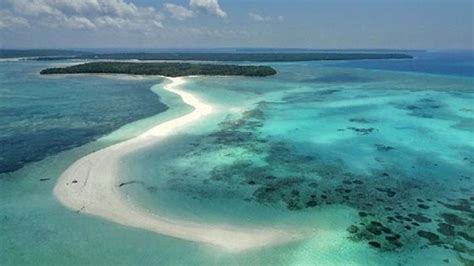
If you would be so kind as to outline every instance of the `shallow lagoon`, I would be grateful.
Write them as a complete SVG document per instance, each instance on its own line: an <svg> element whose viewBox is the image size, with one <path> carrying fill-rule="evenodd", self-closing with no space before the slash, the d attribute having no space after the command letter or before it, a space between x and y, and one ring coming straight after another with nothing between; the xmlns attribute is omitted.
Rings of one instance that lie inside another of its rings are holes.
<svg viewBox="0 0 474 266"><path fill-rule="evenodd" d="M131 156L123 164L123 182L132 182L122 188L135 200L152 211L186 219L214 223L231 223L244 226L269 226L285 229L299 228L310 236L303 243L311 246L320 241L334 242L353 247L349 253L355 264L375 263L383 257L390 263L424 261L439 264L446 260L457 263L472 258L472 208L472 170L474 151L472 122L474 117L472 80L454 77L380 71L353 70L320 66L316 63L311 66L318 76L304 78L299 71L297 79L290 81L295 75L295 65L278 65L280 76L274 79L256 80L248 79L230 82L224 78L193 78L186 87L211 103L222 104L220 112L199 125L172 137L170 141ZM337 262L332 256L319 261L329 264ZM381 256L368 259L375 252ZM217 88L211 95L208 88ZM290 247L286 254L295 254Z"/></svg>
<svg viewBox="0 0 474 266"><path fill-rule="evenodd" d="M300 63L296 64L274 64L279 71L279 76L262 79L240 78L192 78L185 87L209 103L216 104L219 112L197 125L180 131L167 141L124 159L121 182L132 182L121 187L132 200L152 211L171 216L212 223L230 223L244 227L267 226L303 231L309 238L294 243L237 254L231 254L212 248L117 225L95 218L74 213L60 206L51 195L54 180L68 165L88 152L135 135L154 124L190 111L174 97L155 86L154 90L170 108L167 112L131 124L90 144L52 156L3 177L0 194L2 218L0 260L7 264L32 263L47 264L82 263L117 264L145 263L180 264L280 264L301 265L317 263L324 265L353 265L402 264L461 265L473 259L472 227L473 127L474 112L470 104L474 95L473 80L465 77L344 68L322 63ZM38 181L44 176L51 177L49 181Z"/></svg>

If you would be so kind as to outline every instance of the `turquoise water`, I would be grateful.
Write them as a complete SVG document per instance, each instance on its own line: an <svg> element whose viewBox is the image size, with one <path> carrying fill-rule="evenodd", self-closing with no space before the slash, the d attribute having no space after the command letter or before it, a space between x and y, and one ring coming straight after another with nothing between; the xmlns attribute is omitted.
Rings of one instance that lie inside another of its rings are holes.
<svg viewBox="0 0 474 266"><path fill-rule="evenodd" d="M387 71L384 61L377 70L372 63L332 63L310 62L273 64L280 74L271 78L205 77L191 78L185 88L216 107L217 112L189 128L181 130L164 142L126 157L121 164L121 181L132 183L122 186L123 192L138 204L162 215L212 224L225 223L243 227L271 227L303 231L307 238L293 243L235 254L209 247L117 225L95 218L70 212L58 204L51 195L54 179L74 160L91 151L133 136L154 124L190 112L176 97L156 86L152 89L169 108L166 112L128 125L87 145L55 154L35 163L31 163L1 179L0 261L6 264L106 264L223 265L470 265L474 262L473 221L474 108L474 80L463 71L457 76L448 59L443 67L450 69L449 73L437 73L444 57L433 64L436 71L405 69L401 71ZM39 176L51 176L51 181L38 181Z"/></svg>

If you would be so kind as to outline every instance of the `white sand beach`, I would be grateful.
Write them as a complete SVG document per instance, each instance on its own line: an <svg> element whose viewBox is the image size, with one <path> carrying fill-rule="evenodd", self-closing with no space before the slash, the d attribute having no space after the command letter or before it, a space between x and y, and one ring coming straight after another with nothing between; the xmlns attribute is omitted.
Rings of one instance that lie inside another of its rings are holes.
<svg viewBox="0 0 474 266"><path fill-rule="evenodd" d="M241 251L268 245L273 245L290 241L300 238L299 234L268 228L244 228L223 224L207 224L184 221L161 216L157 213L152 213L134 204L125 197L119 189L118 171L121 158L125 155L161 141L174 132L192 124L213 112L213 106L202 102L192 94L184 91L181 87L185 82L185 78L170 78L171 82L165 86L165 89L180 96L185 103L193 107L193 111L183 116L158 125L132 139L111 146L95 152L80 159L70 166L60 177L54 189L54 195L62 204L75 211L96 216L127 226L144 229L157 233L181 239L198 242L223 248L232 251Z"/></svg>

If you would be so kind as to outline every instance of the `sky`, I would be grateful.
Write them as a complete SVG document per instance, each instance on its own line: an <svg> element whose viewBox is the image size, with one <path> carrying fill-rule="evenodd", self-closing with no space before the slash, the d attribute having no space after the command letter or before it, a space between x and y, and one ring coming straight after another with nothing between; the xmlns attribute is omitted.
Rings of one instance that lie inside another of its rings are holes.
<svg viewBox="0 0 474 266"><path fill-rule="evenodd" d="M0 0L0 48L212 48L235 47L298 48L332 49L363 48L414 49L473 49L474 0L163 0Z"/></svg>

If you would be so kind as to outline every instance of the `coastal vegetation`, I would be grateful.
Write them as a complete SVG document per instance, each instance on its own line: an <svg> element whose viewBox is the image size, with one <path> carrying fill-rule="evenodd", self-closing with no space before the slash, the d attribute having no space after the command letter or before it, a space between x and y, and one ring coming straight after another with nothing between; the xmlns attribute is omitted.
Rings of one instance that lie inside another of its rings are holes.
<svg viewBox="0 0 474 266"><path fill-rule="evenodd" d="M0 58L14 58L31 57L44 59L55 58L59 57L64 59L68 58L90 55L90 53L79 51L68 50L54 49L30 49L26 50L20 49L0 49Z"/></svg>
<svg viewBox="0 0 474 266"><path fill-rule="evenodd" d="M159 75L171 77L187 76L192 75L214 75L237 76L260 76L260 77L273 75L277 73L272 67L266 66L253 66L231 65L202 64L192 63L141 63L119 62L93 62L60 68L50 68L42 70L39 74L75 74L88 73L121 74L144 75Z"/></svg>
<svg viewBox="0 0 474 266"><path fill-rule="evenodd" d="M128 60L157 60L180 61L192 60L195 61L221 61L274 62L308 61L335 60L348 60L393 59L409 59L414 58L410 55L401 53L358 52L308 52L302 53L270 52L248 53L196 53L184 52L174 53L168 52L166 53L115 53L93 54L86 54L73 57L77 59ZM39 58L39 60L50 60L56 58Z"/></svg>

